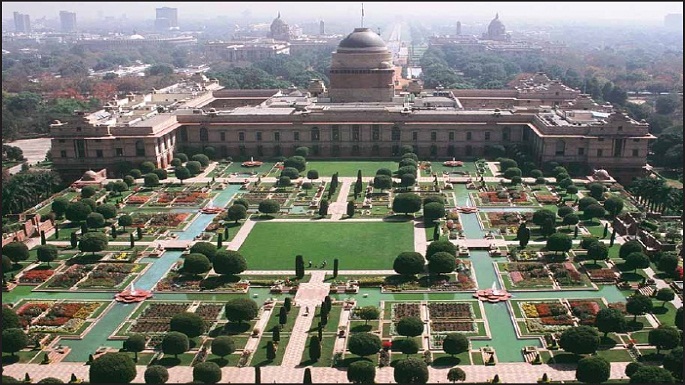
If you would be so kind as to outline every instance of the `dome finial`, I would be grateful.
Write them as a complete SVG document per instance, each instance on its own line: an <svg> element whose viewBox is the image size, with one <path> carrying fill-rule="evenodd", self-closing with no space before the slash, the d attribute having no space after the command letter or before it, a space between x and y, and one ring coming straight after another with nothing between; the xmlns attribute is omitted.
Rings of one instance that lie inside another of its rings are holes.
<svg viewBox="0 0 685 385"><path fill-rule="evenodd" d="M277 18L280 19L281 18L281 14L279 10Z"/></svg>
<svg viewBox="0 0 685 385"><path fill-rule="evenodd" d="M497 20L499 18L498 13L497 11L495 19Z"/></svg>

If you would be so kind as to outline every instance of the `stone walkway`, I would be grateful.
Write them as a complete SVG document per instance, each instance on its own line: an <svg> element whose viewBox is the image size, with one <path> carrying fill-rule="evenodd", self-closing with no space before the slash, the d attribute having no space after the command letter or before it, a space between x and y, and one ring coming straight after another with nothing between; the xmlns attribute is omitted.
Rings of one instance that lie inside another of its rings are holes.
<svg viewBox="0 0 685 385"><path fill-rule="evenodd" d="M414 246L415 250L414 251L425 255L427 249L428 241L426 235L426 229L422 221L414 221Z"/></svg>
<svg viewBox="0 0 685 385"><path fill-rule="evenodd" d="M340 220L346 214L347 210L347 199L353 180L348 178L340 178L341 182L339 185L339 193L336 201L330 204L329 208L329 212L332 216L331 220Z"/></svg>

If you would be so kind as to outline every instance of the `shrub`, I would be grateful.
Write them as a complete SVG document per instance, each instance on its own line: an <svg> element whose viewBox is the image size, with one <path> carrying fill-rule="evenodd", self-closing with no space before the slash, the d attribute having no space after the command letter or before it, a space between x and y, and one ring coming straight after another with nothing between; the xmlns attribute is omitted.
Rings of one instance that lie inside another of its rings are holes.
<svg viewBox="0 0 685 385"><path fill-rule="evenodd" d="M92 362L89 368L89 378L91 383L130 383L136 377L136 369L135 364L131 358L126 353L115 353L109 352L99 357Z"/></svg>
<svg viewBox="0 0 685 385"><path fill-rule="evenodd" d="M369 361L362 360L353 362L348 366L347 374L347 378L351 383L358 384L370 384L374 383L376 371L374 364Z"/></svg>
<svg viewBox="0 0 685 385"><path fill-rule="evenodd" d="M348 340L348 348L352 354L355 354L364 357L373 354L377 353L381 348L381 342L380 337L374 334L368 333L355 333L350 336Z"/></svg>
<svg viewBox="0 0 685 385"><path fill-rule="evenodd" d="M397 323L396 327L397 333L403 336L410 337L415 337L423 334L424 326L423 322L419 317L408 316L400 319Z"/></svg>
<svg viewBox="0 0 685 385"><path fill-rule="evenodd" d="M427 383L429 376L428 369L426 363L422 360L414 358L408 358L399 361L395 366L394 371L394 378L395 382L403 384L423 384Z"/></svg>
<svg viewBox="0 0 685 385"><path fill-rule="evenodd" d="M225 313L228 320L232 322L239 322L248 321L255 318L257 316L259 308L256 302L248 298L237 298L229 301L225 306Z"/></svg>
<svg viewBox="0 0 685 385"><path fill-rule="evenodd" d="M209 158L207 155L201 154L196 154L191 157L192 161L196 161L200 163L203 169L208 166L209 166L210 162Z"/></svg>
<svg viewBox="0 0 685 385"><path fill-rule="evenodd" d="M221 369L216 363L212 362L202 362L193 366L193 380L201 382L207 384L213 384L217 383L221 381L222 373Z"/></svg>
<svg viewBox="0 0 685 385"><path fill-rule="evenodd" d="M418 274L423 272L425 268L425 260L421 254L416 252L403 252L398 255L395 260L393 266L394 271L402 275L409 275Z"/></svg>
<svg viewBox="0 0 685 385"><path fill-rule="evenodd" d="M182 312L184 313L177 314L172 317L170 321L170 331L180 332L186 335L190 338L194 338L203 334L206 330L207 325L201 316L197 314L188 312Z"/></svg>
<svg viewBox="0 0 685 385"><path fill-rule="evenodd" d="M163 366L159 365L153 365L146 368L144 375L144 379L146 384L163 384L167 382L169 378L169 374L167 368Z"/></svg>
<svg viewBox="0 0 685 385"><path fill-rule="evenodd" d="M222 358L233 353L235 350L235 344L233 340L230 336L219 336L212 340L211 346L211 350L212 354L216 355Z"/></svg>

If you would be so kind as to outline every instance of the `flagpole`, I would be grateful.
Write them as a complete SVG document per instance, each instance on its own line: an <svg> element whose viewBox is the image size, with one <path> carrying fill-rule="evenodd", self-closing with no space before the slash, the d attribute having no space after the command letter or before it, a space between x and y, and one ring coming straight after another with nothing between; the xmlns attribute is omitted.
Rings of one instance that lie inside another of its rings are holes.
<svg viewBox="0 0 685 385"><path fill-rule="evenodd" d="M361 26L363 29L364 25L363 23L364 15L364 11L363 4L362 2L361 9Z"/></svg>

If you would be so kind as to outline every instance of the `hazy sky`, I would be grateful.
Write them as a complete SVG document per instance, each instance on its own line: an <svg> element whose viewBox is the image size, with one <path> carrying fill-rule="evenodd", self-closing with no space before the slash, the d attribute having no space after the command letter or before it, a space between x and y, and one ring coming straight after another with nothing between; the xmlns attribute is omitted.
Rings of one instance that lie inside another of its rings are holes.
<svg viewBox="0 0 685 385"><path fill-rule="evenodd" d="M365 15L370 18L385 16L403 15L407 18L413 15L425 17L433 15L437 18L462 19L491 19L497 11L504 20L545 18L550 20L569 19L577 20L604 19L636 20L642 19L655 21L662 20L667 13L683 13L683 2L483 2L369 2L364 2ZM138 2L8 2L2 1L2 17L7 20L16 11L29 14L33 18L57 18L60 10L77 12L77 16L86 19L95 18L101 15L118 17L125 13L129 19L155 19L155 8L165 6L178 8L179 20L188 17L240 16L243 12L249 9L253 18L258 19L275 16L280 9L284 19L298 19L310 17L313 19L359 17L362 2Z"/></svg>

